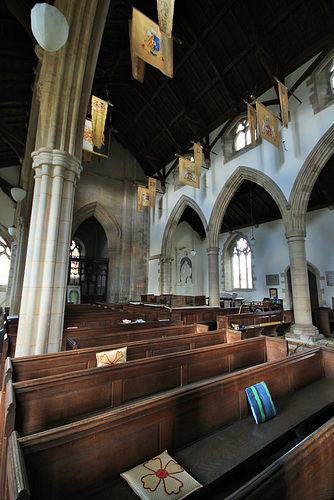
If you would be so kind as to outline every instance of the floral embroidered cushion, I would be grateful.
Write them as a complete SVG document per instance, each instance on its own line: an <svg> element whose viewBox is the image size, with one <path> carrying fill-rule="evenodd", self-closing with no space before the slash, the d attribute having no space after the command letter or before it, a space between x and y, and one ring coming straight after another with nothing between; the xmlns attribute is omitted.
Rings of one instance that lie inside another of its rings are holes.
<svg viewBox="0 0 334 500"><path fill-rule="evenodd" d="M189 495L194 491L203 486L184 470L182 466L177 463L166 451L142 464L137 466L132 469L121 474L121 475L128 483L134 491L141 499L146 500L182 499Z"/></svg>
<svg viewBox="0 0 334 500"><path fill-rule="evenodd" d="M127 361L126 357L127 355L127 347L123 347L118 349L107 351L96 353L97 367L108 366L118 363L123 363Z"/></svg>
<svg viewBox="0 0 334 500"><path fill-rule="evenodd" d="M261 382L245 389L246 394L256 423L259 424L264 422L272 418L276 415L276 409L273 402L269 391L265 382Z"/></svg>

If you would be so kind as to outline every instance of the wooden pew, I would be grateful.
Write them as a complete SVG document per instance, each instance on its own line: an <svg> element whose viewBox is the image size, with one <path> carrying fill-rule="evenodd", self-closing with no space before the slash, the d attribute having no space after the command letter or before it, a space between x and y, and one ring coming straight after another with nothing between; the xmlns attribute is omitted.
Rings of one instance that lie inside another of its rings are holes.
<svg viewBox="0 0 334 500"><path fill-rule="evenodd" d="M117 342L127 342L152 339L153 338L157 338L180 335L188 334L203 333L208 331L208 327L206 325L198 324L192 324L188 325L185 325L170 327L147 329L104 334L105 335L97 335L94 333L84 336L76 337L75 333L69 338L67 338L66 347L67 350L107 345Z"/></svg>
<svg viewBox="0 0 334 500"><path fill-rule="evenodd" d="M190 384L249 366L266 362L268 358L277 356L277 345L272 346L270 338L261 337L255 339L203 348L128 362L100 368L93 368L70 373L13 383L17 405L16 428L21 435L39 432L89 413L116 406L161 392ZM287 352L286 340L280 340L282 348Z"/></svg>
<svg viewBox="0 0 334 500"><path fill-rule="evenodd" d="M274 323L281 323L292 324L292 311L287 311L281 310L279 311L271 311L252 313L245 313L230 315L232 314L224 315L217 315L217 329L225 329L227 330L237 324L241 330L242 326L247 327L255 325L260 325Z"/></svg>
<svg viewBox="0 0 334 500"><path fill-rule="evenodd" d="M129 361L200 348L202 347L226 343L227 337L225 333L216 331L210 332L180 335L168 337L148 339L143 341L123 342L114 344L64 352L16 358L12 359L13 369L13 381L17 382L81 370L96 367L96 353L103 351L124 347L127 346L127 360ZM288 355L284 350L281 355Z"/></svg>
<svg viewBox="0 0 334 500"><path fill-rule="evenodd" d="M16 437L23 454L32 498L38 500L47 498L51 500L110 498L135 499L135 495L119 474L153 457L167 449L173 457L204 486L199 492L199 498L209 498L210 489L217 484L226 485L229 481L229 474L253 456L258 456L269 447L283 439L290 432L327 408L333 406L334 374L334 353L328 348L316 348L309 351L235 373L196 383L189 387L183 387L131 404L106 411L68 425L25 437ZM277 416L264 424L256 425L250 413L244 388L265 380L278 411ZM238 434L244 441L235 441Z"/></svg>
<svg viewBox="0 0 334 500"><path fill-rule="evenodd" d="M91 311L77 315L71 316L73 315L67 316L65 314L64 323L64 328L72 327L76 326L81 327L87 326L92 328L100 326L109 326L117 324L121 324L124 319L135 321L138 319L145 319L145 315L139 312L123 311L115 310L117 311L107 311L101 312L101 310L95 311Z"/></svg>
<svg viewBox="0 0 334 500"><path fill-rule="evenodd" d="M299 444L279 458L244 485L227 497L226 500L267 500L270 495L270 500L282 500L329 499L333 498L334 486L334 474L333 470L334 452L334 419L333 417L307 437Z"/></svg>
<svg viewBox="0 0 334 500"><path fill-rule="evenodd" d="M98 335L102 335L106 333L116 333L135 332L135 331L151 329L155 328L159 329L171 327L176 326L181 326L184 324L180 321L174 320L173 321L167 320L160 321L140 323L121 324L105 327L93 327L95 328L87 327L70 327L63 330L62 350L66 350L67 337L71 336L75 336L77 338L82 336L86 336L91 333Z"/></svg>

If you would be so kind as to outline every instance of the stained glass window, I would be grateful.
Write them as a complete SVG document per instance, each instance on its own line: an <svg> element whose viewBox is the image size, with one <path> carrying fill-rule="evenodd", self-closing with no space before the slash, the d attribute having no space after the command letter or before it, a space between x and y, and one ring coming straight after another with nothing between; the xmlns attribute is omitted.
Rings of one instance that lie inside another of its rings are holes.
<svg viewBox="0 0 334 500"><path fill-rule="evenodd" d="M11 252L10 247L6 241L5 240L5 239L0 236L0 286L7 286L10 266L10 260Z"/></svg>
<svg viewBox="0 0 334 500"><path fill-rule="evenodd" d="M70 271L70 280L71 284L78 283L79 283L79 266L80 250L79 246L74 239L72 242L70 248L70 260L71 264Z"/></svg>
<svg viewBox="0 0 334 500"><path fill-rule="evenodd" d="M241 237L236 242L233 248L232 256L233 270L233 287L236 289L248 289L252 288L252 269L251 250L249 245L246 239Z"/></svg>

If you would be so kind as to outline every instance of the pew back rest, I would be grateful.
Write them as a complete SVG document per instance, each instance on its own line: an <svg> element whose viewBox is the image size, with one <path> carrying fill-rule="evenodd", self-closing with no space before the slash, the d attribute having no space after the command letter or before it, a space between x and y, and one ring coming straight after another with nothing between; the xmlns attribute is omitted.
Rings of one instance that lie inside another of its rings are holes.
<svg viewBox="0 0 334 500"><path fill-rule="evenodd" d="M250 340L226 344L151 358L100 368L96 368L60 375L22 382L14 384L17 406L16 428L21 435L25 435L43 430L103 409L116 406L161 392L192 384L202 380L221 376L231 371L265 362L267 358L266 347L268 343L265 337L259 337Z"/></svg>
<svg viewBox="0 0 334 500"><path fill-rule="evenodd" d="M35 492L37 500L44 498L51 483L54 484L53 499L74 498L65 492L74 491L79 495L118 477L120 473L156 455L166 449L171 453L249 414L245 390L248 386L261 381L265 381L274 400L297 390L324 375L321 349L317 348L309 352L296 355L214 380L195 384L190 388L181 388L126 407L114 409L82 421L43 433L20 438L20 442L25 458L30 484L39 487ZM70 473L75 463L75 474ZM47 464L53 463L52 472ZM71 455L67 452L70 443Z"/></svg>

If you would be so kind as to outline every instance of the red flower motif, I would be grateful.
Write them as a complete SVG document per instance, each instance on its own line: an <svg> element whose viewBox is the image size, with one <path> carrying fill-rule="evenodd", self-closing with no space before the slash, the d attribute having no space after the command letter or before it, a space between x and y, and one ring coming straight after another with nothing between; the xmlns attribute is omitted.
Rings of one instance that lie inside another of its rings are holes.
<svg viewBox="0 0 334 500"><path fill-rule="evenodd" d="M162 463L160 457L155 457L142 465L153 473L145 475L141 479L142 484L143 482L143 487L153 492L157 489L162 480L166 494L170 495L173 493L178 494L183 486L183 482L173 476L182 472L184 472L184 470L178 463L171 459L163 468Z"/></svg>

